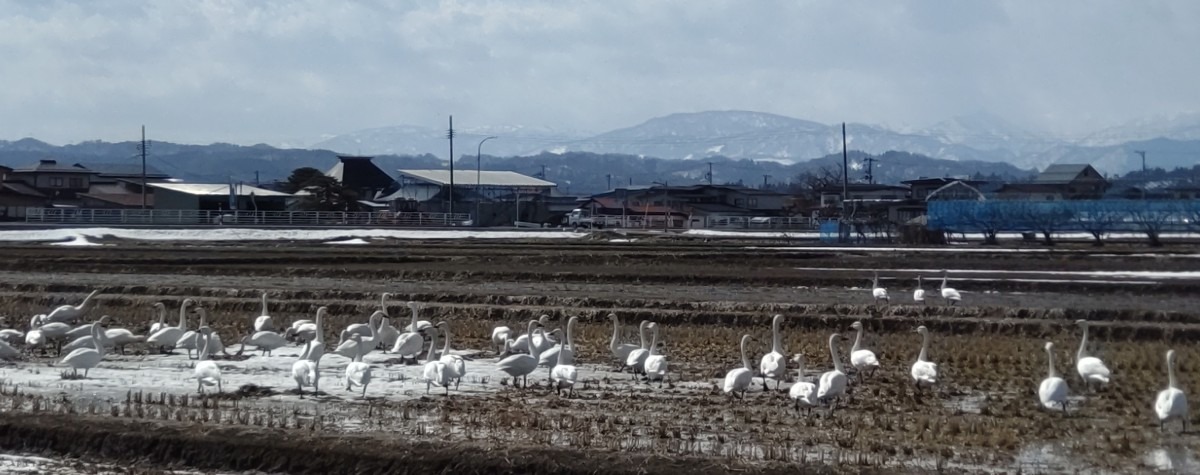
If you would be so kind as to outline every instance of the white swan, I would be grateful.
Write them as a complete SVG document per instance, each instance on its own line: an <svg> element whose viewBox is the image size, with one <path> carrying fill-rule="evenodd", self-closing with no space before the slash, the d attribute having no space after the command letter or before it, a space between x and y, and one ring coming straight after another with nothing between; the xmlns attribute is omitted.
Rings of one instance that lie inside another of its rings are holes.
<svg viewBox="0 0 1200 475"><path fill-rule="evenodd" d="M125 354L125 347L130 344L142 343L147 338L143 335L135 335L130 330L122 328L110 329L105 331L105 337L110 346L114 347L119 350L121 354Z"/></svg>
<svg viewBox="0 0 1200 475"><path fill-rule="evenodd" d="M303 390L304 386L312 386L314 396L319 392L319 358L312 360L308 359L308 355L311 353L312 341L307 341L302 355L293 363L292 370L292 374L293 378L297 384L299 396L303 398Z"/></svg>
<svg viewBox="0 0 1200 475"><path fill-rule="evenodd" d="M657 352L658 334L658 325L654 323L649 326L652 330L652 338L649 353L644 363L644 372L648 381L657 379L660 383L659 387L661 388L668 372L668 362L665 357Z"/></svg>
<svg viewBox="0 0 1200 475"><path fill-rule="evenodd" d="M940 288L941 297L951 306L955 305L961 301L961 294L955 289L947 286L948 275L948 271L943 270L943 277Z"/></svg>
<svg viewBox="0 0 1200 475"><path fill-rule="evenodd" d="M917 359L913 364L911 370L911 375L918 390L922 385L929 386L936 384L938 375L936 364L927 360L927 350L930 338L928 330L925 326L919 326L916 330L922 337L922 345Z"/></svg>
<svg viewBox="0 0 1200 475"><path fill-rule="evenodd" d="M544 350L540 352L538 358L539 362L539 366L543 366L551 369L556 366L559 359L559 354L564 352L562 360L569 364L574 364L574 353L573 349L560 343ZM552 335L554 332L550 332Z"/></svg>
<svg viewBox="0 0 1200 475"><path fill-rule="evenodd" d="M20 356L20 352L11 346L4 340L0 340L0 360L5 360L18 358Z"/></svg>
<svg viewBox="0 0 1200 475"><path fill-rule="evenodd" d="M85 298L79 305L63 305L54 309L46 315L43 322L55 322L70 323L80 318L93 298L98 294L99 290L95 290L88 294Z"/></svg>
<svg viewBox="0 0 1200 475"><path fill-rule="evenodd" d="M147 343L153 347L157 347L164 352L173 350L180 337L182 337L187 328L186 319L187 312L189 307L195 303L192 299L188 298L181 303L179 314L179 323L175 326L169 326L152 333L147 339Z"/></svg>
<svg viewBox="0 0 1200 475"><path fill-rule="evenodd" d="M316 335L316 326L314 320L304 319L299 319L294 321L284 332L284 336L291 341L297 340L304 341L310 341L314 339Z"/></svg>
<svg viewBox="0 0 1200 475"><path fill-rule="evenodd" d="M614 328L609 347L617 363L616 370L620 371L624 367L623 365L630 353L639 347L632 344L622 344L618 343L620 336L620 324L618 316L610 312L608 318L613 321Z"/></svg>
<svg viewBox="0 0 1200 475"><path fill-rule="evenodd" d="M538 356L526 354L515 354L505 357L496 363L497 369L507 374L513 378L513 386L517 388L517 379L522 378L522 387L527 387L527 378L538 366ZM532 333L535 327L541 324L536 320L530 320L527 326L527 335ZM505 339L504 344L505 354L509 351L510 342Z"/></svg>
<svg viewBox="0 0 1200 475"><path fill-rule="evenodd" d="M507 344L511 337L512 329L507 326L497 326L492 329L491 340L493 346L496 350L498 355L504 355L502 350Z"/></svg>
<svg viewBox="0 0 1200 475"><path fill-rule="evenodd" d="M225 347L218 333L205 324L202 328L209 330L206 337L209 355L213 355L217 353L225 353ZM207 310L202 307L197 307L194 311L200 314L200 318L202 325L207 319ZM199 345L201 344L198 340L197 345L197 350L199 350Z"/></svg>
<svg viewBox="0 0 1200 475"><path fill-rule="evenodd" d="M246 346L255 346L260 352L260 356L264 355L270 356L273 350L285 346L287 343L286 339L277 333L268 331L260 331L243 337L241 341L243 351Z"/></svg>
<svg viewBox="0 0 1200 475"><path fill-rule="evenodd" d="M380 320L377 331L377 347L381 347L384 352L394 346L401 332L390 323L390 318L385 314Z"/></svg>
<svg viewBox="0 0 1200 475"><path fill-rule="evenodd" d="M197 330L187 330L180 337L175 344L175 349L182 349L187 351L189 359L191 359L193 350L199 351L202 344L206 344L206 337L202 336L199 330L206 327L206 311L198 305L192 310L199 314L200 318Z"/></svg>
<svg viewBox="0 0 1200 475"><path fill-rule="evenodd" d="M4 329L0 331L0 341L2 341L11 344L17 344L24 341L25 333L21 331L13 329Z"/></svg>
<svg viewBox="0 0 1200 475"><path fill-rule="evenodd" d="M35 328L25 333L24 339L26 347L30 349L37 348L42 348L44 353L44 348L48 341L40 329Z"/></svg>
<svg viewBox="0 0 1200 475"><path fill-rule="evenodd" d="M864 374L868 372L869 375L873 375L880 365L875 354L870 350L863 348L862 339L864 331L861 321L855 321L850 328L857 330L857 335L851 351L850 361L858 373L858 378L861 380Z"/></svg>
<svg viewBox="0 0 1200 475"><path fill-rule="evenodd" d="M877 305L880 300L888 301L890 304L890 298L886 289L879 285L879 281L878 272L876 271L873 278L872 285L872 293L874 301Z"/></svg>
<svg viewBox="0 0 1200 475"><path fill-rule="evenodd" d="M323 320L328 311L327 306L320 306L317 310L312 332L313 336L306 341L306 347L301 355L301 359L305 359L313 362L318 363L325 353L325 341L323 331Z"/></svg>
<svg viewBox="0 0 1200 475"><path fill-rule="evenodd" d="M72 367L74 376L78 376L78 369L85 369L84 377L86 378L90 369L96 367L102 360L105 353L104 347L101 343L101 336L103 329L101 325L93 325L92 330L92 335L94 347L77 349L71 352L61 360L61 363Z"/></svg>
<svg viewBox="0 0 1200 475"><path fill-rule="evenodd" d="M646 331L650 324L649 321L643 320L639 325L639 334L641 342L640 347L631 351L626 358L626 366L630 368L634 379L636 380L637 374L641 374L644 369L644 363L649 354L649 344L646 338Z"/></svg>
<svg viewBox="0 0 1200 475"><path fill-rule="evenodd" d="M102 317L94 322L77 326L68 331L65 337L70 340L74 340L83 337L90 336L92 327L97 322L105 326L111 317L108 315L103 315Z"/></svg>
<svg viewBox="0 0 1200 475"><path fill-rule="evenodd" d="M413 319L416 323L410 325L403 330L406 332L416 332L419 330L426 330L432 327L432 323L426 320L418 320L418 312L424 308L424 304L419 302L410 301L406 304L412 310Z"/></svg>
<svg viewBox="0 0 1200 475"><path fill-rule="evenodd" d="M1090 389L1093 383L1104 385L1109 383L1111 374L1110 370L1106 367L1102 360L1096 357L1088 355L1086 347L1087 346L1089 325L1086 320L1077 320L1076 324L1082 328L1083 333L1078 351L1076 357L1076 367L1078 373L1085 384L1085 388Z"/></svg>
<svg viewBox="0 0 1200 475"><path fill-rule="evenodd" d="M798 377L796 382L789 387L788 395L794 402L794 407L798 413L802 405L806 407L810 415L812 408L818 404L818 400L817 396L818 390L817 385L811 382L804 381L804 363L802 354L795 354L793 360L797 366Z"/></svg>
<svg viewBox="0 0 1200 475"><path fill-rule="evenodd" d="M352 359L359 353L358 345L367 345L362 354L365 355L375 348L377 338L376 321L384 317L382 311L376 311L371 316L369 321L366 325L368 334L364 335L348 329L342 332L342 342L335 348L334 353ZM363 338L353 339L354 334Z"/></svg>
<svg viewBox="0 0 1200 475"><path fill-rule="evenodd" d="M148 334L151 335L162 329L167 327L166 318L166 307L164 303L160 302L156 302L153 306L157 311L159 317L158 321L151 324Z"/></svg>
<svg viewBox="0 0 1200 475"><path fill-rule="evenodd" d="M77 337L69 343L62 347L61 351L71 352L77 349L86 348L94 348L96 344L91 333L90 335ZM114 347L107 337L107 331L99 333L99 343L107 349ZM103 322L107 322L107 319L102 319L100 325L103 326ZM89 327L89 332L91 332L91 328L94 324Z"/></svg>
<svg viewBox="0 0 1200 475"><path fill-rule="evenodd" d="M565 359L566 351L560 351L557 363L551 371L551 378L555 387L556 394L561 396L561 391L564 387L569 389L568 398L573 397L573 389L577 380L578 372L576 367ZM572 333L578 317L572 316L568 321L564 343L569 348L573 348L573 344Z"/></svg>
<svg viewBox="0 0 1200 475"><path fill-rule="evenodd" d="M1066 412L1068 401L1068 387L1066 382L1062 378L1058 376L1055 366L1055 362L1052 342L1046 342L1044 348L1047 354L1049 364L1048 375L1040 384L1038 394L1041 402L1043 406L1049 409L1059 409L1055 406L1060 406L1062 411Z"/></svg>
<svg viewBox="0 0 1200 475"><path fill-rule="evenodd" d="M351 392L354 386L361 386L362 390L361 397L365 398L365 393L372 377L371 366L362 361L363 356L371 349L368 343L363 341L361 335L354 334L350 337L358 343L354 348L358 350L354 357L353 361L349 363L345 369L345 374L346 390Z"/></svg>
<svg viewBox="0 0 1200 475"><path fill-rule="evenodd" d="M217 386L217 390L218 394L222 392L222 378L221 371L218 365L210 359L210 353L212 337L212 329L207 327L202 327L199 331L199 336L202 342L197 356L198 360L195 365L194 370L194 374L197 380L198 394L204 394L203 390L204 386Z"/></svg>
<svg viewBox="0 0 1200 475"><path fill-rule="evenodd" d="M370 316L367 323L357 323L348 325L346 329L342 332L342 340L338 343L347 343L351 334L358 334L364 337L364 341L370 343L369 338L373 335L378 335L378 324L375 323L387 315L382 311L376 310ZM353 354L347 357L353 358Z"/></svg>
<svg viewBox="0 0 1200 475"><path fill-rule="evenodd" d="M723 392L743 399L753 378L753 374L747 350L748 343L754 339L751 335L747 334L741 338L740 346L742 362L742 366L731 370L726 374L723 387Z"/></svg>
<svg viewBox="0 0 1200 475"><path fill-rule="evenodd" d="M71 330L68 324L60 322L49 322L37 328L41 336L45 343L53 342L56 345L58 354L62 354L62 346L66 338L66 334ZM29 338L27 333L27 340Z"/></svg>
<svg viewBox="0 0 1200 475"><path fill-rule="evenodd" d="M439 360L444 363L449 371L450 371L455 383L455 388L457 391L462 378L467 372L464 358L458 355L451 354L451 340L452 334L448 322L444 321L439 321L435 326L443 328L444 336L444 347Z"/></svg>
<svg viewBox="0 0 1200 475"><path fill-rule="evenodd" d="M261 297L261 315L255 318L253 327L255 331L275 331L273 320L268 310L268 299L267 292L263 291Z"/></svg>
<svg viewBox="0 0 1200 475"><path fill-rule="evenodd" d="M427 356L427 362L423 369L423 377L427 383L427 395L432 385L436 385L446 389L447 397L449 393L449 385L452 379L452 375L445 363L435 358L435 351L437 340L437 329L432 326L424 331L430 335L431 341Z"/></svg>
<svg viewBox="0 0 1200 475"><path fill-rule="evenodd" d="M1180 419L1182 426L1181 431L1187 432L1188 406L1186 395L1178 386L1174 370L1175 351L1173 349L1166 352L1166 360L1168 375L1168 387L1158 393L1154 408L1160 422L1160 430L1165 429L1165 423L1172 419Z"/></svg>
<svg viewBox="0 0 1200 475"><path fill-rule="evenodd" d="M402 360L408 359L415 365L422 351L424 342L424 336L422 331L419 330L415 332L411 331L407 331L398 335L397 338L392 346L391 353L398 355ZM416 312L413 312L411 322L408 328L419 327Z"/></svg>
<svg viewBox="0 0 1200 475"><path fill-rule="evenodd" d="M782 352L781 338L779 327L784 316L777 314L772 318L772 351L768 353L761 358L759 370L762 381L764 392L768 390L767 385L767 379L771 379L776 381L776 390L778 390L782 381L786 375L786 362L785 357Z"/></svg>
<svg viewBox="0 0 1200 475"><path fill-rule="evenodd" d="M917 284L913 294L913 298L914 302L920 304L925 304L926 291L923 289L922 276L918 274L917 279Z"/></svg>
<svg viewBox="0 0 1200 475"><path fill-rule="evenodd" d="M823 403L827 402L831 399L837 398L845 394L847 379L837 350L836 343L842 338L839 334L835 333L829 337L829 347L833 363L834 369L826 372L822 374L819 380L817 395L817 399Z"/></svg>

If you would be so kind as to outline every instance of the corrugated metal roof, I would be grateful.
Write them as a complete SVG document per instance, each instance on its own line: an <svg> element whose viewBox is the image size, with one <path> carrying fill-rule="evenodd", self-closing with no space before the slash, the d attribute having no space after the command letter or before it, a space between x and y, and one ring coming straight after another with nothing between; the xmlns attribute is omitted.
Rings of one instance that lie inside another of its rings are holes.
<svg viewBox="0 0 1200 475"><path fill-rule="evenodd" d="M481 186L502 187L556 187L555 183L509 171L483 171L477 174L475 170L454 170L454 181L456 185L473 186L478 182ZM441 185L448 185L450 181L450 171L441 169L425 170L402 170L398 171L404 177Z"/></svg>
<svg viewBox="0 0 1200 475"><path fill-rule="evenodd" d="M1054 164L1049 166L1033 179L1035 183L1067 183L1074 180L1090 166L1086 164Z"/></svg>
<svg viewBox="0 0 1200 475"><path fill-rule="evenodd" d="M228 196L230 191L230 184L224 184L171 183L147 183L149 187L164 189L192 195L211 196ZM248 196L252 193L256 196L292 196L291 194L274 191L243 184L235 185L235 194L239 196Z"/></svg>

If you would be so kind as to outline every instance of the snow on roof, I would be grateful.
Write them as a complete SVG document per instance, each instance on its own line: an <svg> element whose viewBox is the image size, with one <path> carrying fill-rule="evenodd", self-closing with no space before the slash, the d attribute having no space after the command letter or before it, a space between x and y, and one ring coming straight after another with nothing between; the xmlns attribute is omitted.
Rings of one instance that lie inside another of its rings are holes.
<svg viewBox="0 0 1200 475"><path fill-rule="evenodd" d="M555 183L509 171L483 171L478 173L474 170L455 170L453 177L456 185L473 186L477 183L482 186L503 187L556 187ZM398 173L403 177L440 185L448 185L450 181L450 171L438 169L426 170L402 170Z"/></svg>
<svg viewBox="0 0 1200 475"><path fill-rule="evenodd" d="M230 193L230 184L171 183L148 183L147 186L155 188L159 188L192 195L211 196L228 196ZM256 196L292 196L291 194L270 190L242 184L235 185L235 194L239 196L246 196L253 194Z"/></svg>

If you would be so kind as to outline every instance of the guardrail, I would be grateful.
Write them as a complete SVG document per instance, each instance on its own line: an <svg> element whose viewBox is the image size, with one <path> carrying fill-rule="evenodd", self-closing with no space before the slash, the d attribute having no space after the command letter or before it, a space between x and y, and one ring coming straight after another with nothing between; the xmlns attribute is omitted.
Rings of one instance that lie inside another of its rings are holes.
<svg viewBox="0 0 1200 475"><path fill-rule="evenodd" d="M26 208L26 222L33 223L116 225L252 225L275 226L375 226L416 227L460 226L471 218L468 213L435 213L379 211L373 212L276 211L237 211L105 209L55 208Z"/></svg>

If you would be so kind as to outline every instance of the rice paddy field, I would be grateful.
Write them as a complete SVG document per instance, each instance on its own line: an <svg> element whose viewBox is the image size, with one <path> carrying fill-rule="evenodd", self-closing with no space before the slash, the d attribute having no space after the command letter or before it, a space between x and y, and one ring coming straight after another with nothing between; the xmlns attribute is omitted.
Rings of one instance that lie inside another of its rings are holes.
<svg viewBox="0 0 1200 475"><path fill-rule="evenodd" d="M110 315L109 326L144 335L158 316L153 303L164 303L172 324L185 297L207 309L207 323L228 346L214 358L222 371L222 392L200 396L186 351L166 355L140 344L109 355L83 379L65 378L54 349L26 349L19 359L0 362L0 449L9 454L1 463L59 463L85 474L117 467L130 473L608 473L1026 473L1197 473L1200 442L1189 415L1186 431L1177 420L1161 428L1152 408L1157 393L1168 385L1163 353L1176 350L1179 387L1192 397L1200 391L1200 258L1193 247L1109 247L909 249L795 247L786 242L668 238L618 239L598 235L573 239L374 239L336 246L317 241L209 242L94 239L96 247L14 242L0 244L0 328L27 329L32 316L99 292L79 323ZM291 344L264 356L236 343L251 331L264 291L277 326L312 317L325 305L324 336L335 343L346 325L365 322L388 291L393 325L408 324L408 301L422 303L421 320L449 322L454 352L465 358L467 371L458 388L427 390L421 367L379 350L364 356L375 376L366 390L347 391L342 375L350 359L329 353L322 359L320 392L299 394L290 369L304 347ZM554 394L545 367L534 372L523 390L497 368L491 329L499 325L516 328L547 314L550 328L565 328L568 317L579 317L573 337L579 376L572 396ZM742 365L738 341L749 333L751 366L771 349L771 318L780 313L783 354L803 356L804 373L792 363L787 380L765 389L757 376L743 400L722 392L724 374ZM608 346L615 330L608 314L618 316L620 343L638 343L637 323L655 321L669 368L665 382L646 382L616 368ZM812 382L834 366L827 341L834 332L849 338L837 348L850 376L849 392L836 405L796 410L786 391L796 381ZM1090 321L1089 350L1112 370L1111 384L1087 390L1075 369L1081 319ZM1067 412L1046 410L1038 401L1037 386L1047 375L1046 341L1054 342L1056 366L1070 388ZM909 372L920 348L919 325L930 330L929 360L938 364L939 382L917 389ZM881 367L868 377L848 367L856 320L864 326L863 343L877 355ZM937 297L943 271L963 299L953 307ZM889 303L872 300L872 273L890 293ZM923 305L911 300L918 274L930 296Z"/></svg>

